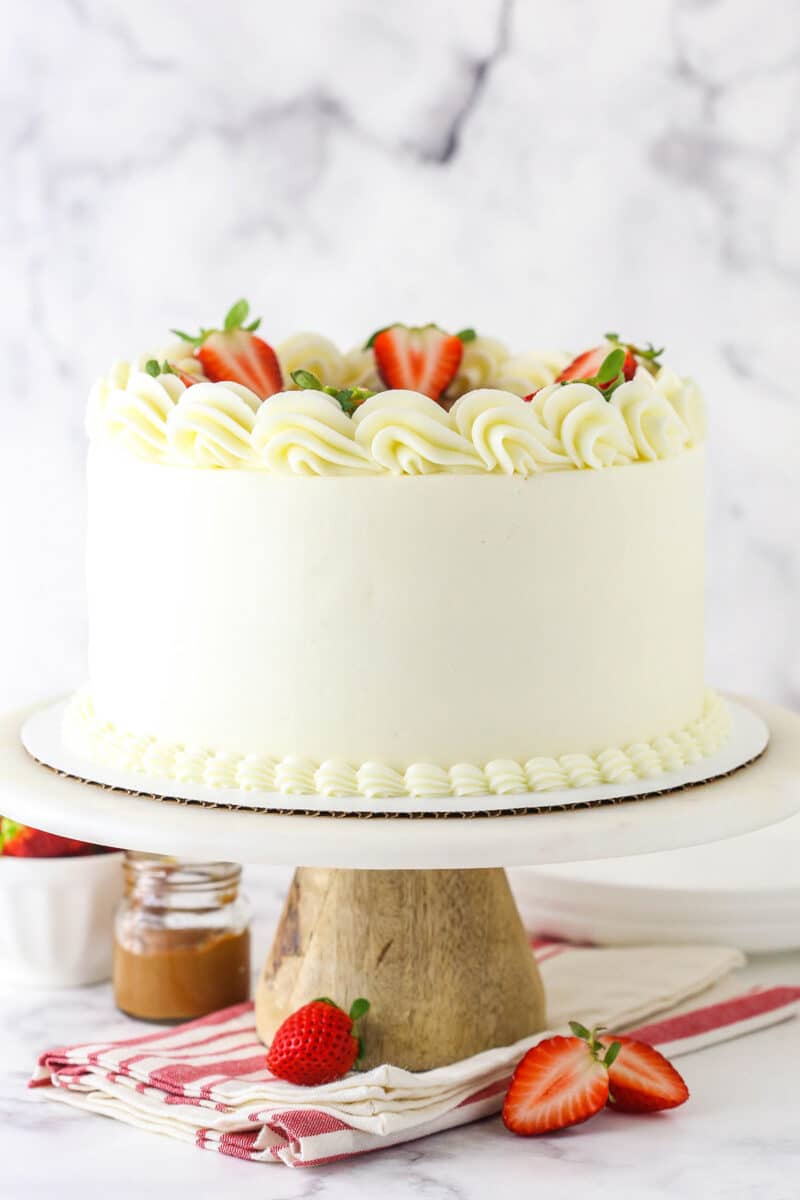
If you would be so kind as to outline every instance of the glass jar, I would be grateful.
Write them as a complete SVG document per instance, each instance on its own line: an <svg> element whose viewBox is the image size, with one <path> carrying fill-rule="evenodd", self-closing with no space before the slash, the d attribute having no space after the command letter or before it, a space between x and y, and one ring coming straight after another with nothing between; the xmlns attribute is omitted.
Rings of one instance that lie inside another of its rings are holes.
<svg viewBox="0 0 800 1200"><path fill-rule="evenodd" d="M191 1019L250 999L250 964L249 903L240 892L241 866L231 863L191 863L165 857L128 852L124 860L125 893L115 919L113 983L116 1007L139 1020L168 1023Z"/></svg>

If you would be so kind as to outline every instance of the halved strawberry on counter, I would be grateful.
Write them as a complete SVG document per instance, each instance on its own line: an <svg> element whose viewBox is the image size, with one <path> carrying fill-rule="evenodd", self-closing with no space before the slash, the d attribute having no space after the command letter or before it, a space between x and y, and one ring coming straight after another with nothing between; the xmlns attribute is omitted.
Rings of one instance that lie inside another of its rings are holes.
<svg viewBox="0 0 800 1200"><path fill-rule="evenodd" d="M106 852L104 848L75 839L60 836L20 824L6 817L0 817L0 855L24 858L50 858L79 856Z"/></svg>
<svg viewBox="0 0 800 1200"><path fill-rule="evenodd" d="M651 1045L628 1037L611 1037L603 1034L599 1039L602 1045L610 1046L614 1041L621 1046L609 1070L609 1103L611 1107L623 1112L655 1112L677 1107L689 1099L689 1090L683 1078L667 1059Z"/></svg>
<svg viewBox="0 0 800 1200"><path fill-rule="evenodd" d="M596 1028L590 1030L578 1022L569 1021L572 1037L556 1036L547 1038L530 1049L517 1066L504 1102L503 1121L512 1132L524 1136L553 1132L586 1121L605 1107L631 1113L654 1112L676 1107L688 1100L689 1091L681 1076L662 1054L649 1045L630 1038L603 1034Z"/></svg>
<svg viewBox="0 0 800 1200"><path fill-rule="evenodd" d="M464 343L475 339L475 331L467 329L457 334L449 334L434 324L412 327L397 323L377 331L368 341L365 348L373 348L377 369L387 388L412 390L424 394L437 401L455 377L461 362Z"/></svg>
<svg viewBox="0 0 800 1200"><path fill-rule="evenodd" d="M198 335L191 335L179 330L171 330L174 334L195 347L194 354L202 365L206 378L213 382L235 382L247 387L263 400L283 389L283 380L278 359L272 347L254 333L260 324L260 317L248 323L249 303L242 298L232 306L225 317L222 329L202 329Z"/></svg>
<svg viewBox="0 0 800 1200"><path fill-rule="evenodd" d="M604 1108L609 1098L608 1068L598 1049L591 1046L581 1037L566 1037L558 1035L544 1040L528 1051L515 1070L502 1110L502 1119L508 1129L522 1137L556 1131L586 1121Z"/></svg>

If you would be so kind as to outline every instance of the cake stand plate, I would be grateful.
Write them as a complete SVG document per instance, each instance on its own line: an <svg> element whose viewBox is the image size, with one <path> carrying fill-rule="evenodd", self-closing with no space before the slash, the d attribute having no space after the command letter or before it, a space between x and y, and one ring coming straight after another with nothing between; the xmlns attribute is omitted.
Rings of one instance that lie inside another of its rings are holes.
<svg viewBox="0 0 800 1200"><path fill-rule="evenodd" d="M602 804L679 791L722 777L753 761L764 751L769 739L769 727L760 715L747 706L727 698L732 729L721 749L681 769L650 777L582 787L464 797L430 796L375 798L356 796L287 795L283 792L211 787L163 777L148 776L89 759L63 743L62 730L68 699L48 703L31 714L22 726L22 742L30 754L40 763L74 779L130 793L142 793L162 800L182 801L229 809L255 809L262 813L382 817L455 817L529 813Z"/></svg>
<svg viewBox="0 0 800 1200"><path fill-rule="evenodd" d="M780 708L749 701L744 704L770 726L770 742L762 757L731 775L677 792L587 807L464 818L376 819L229 809L128 794L63 776L36 763L22 746L19 730L33 709L0 718L0 810L21 822L97 842L183 857L307 864L296 871L255 998L259 1036L267 1043L284 1016L317 995L332 995L347 1005L358 995L368 995L372 1006L363 1024L367 1068L388 1060L411 1071L434 1068L496 1046L509 1045L547 1026L542 986L503 866L554 863L635 854L716 840L766 826L800 811L800 718Z"/></svg>

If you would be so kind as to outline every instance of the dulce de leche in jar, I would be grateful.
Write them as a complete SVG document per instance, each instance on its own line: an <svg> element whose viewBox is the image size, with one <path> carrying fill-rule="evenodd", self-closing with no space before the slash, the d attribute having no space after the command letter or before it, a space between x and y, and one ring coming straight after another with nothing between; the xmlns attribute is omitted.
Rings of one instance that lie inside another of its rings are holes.
<svg viewBox="0 0 800 1200"><path fill-rule="evenodd" d="M249 906L240 891L241 866L230 863L193 863L157 856L128 852L124 863L125 895L116 916L113 973L114 995L118 1009L137 1019L168 1023L196 1018L250 998L250 953Z"/></svg>

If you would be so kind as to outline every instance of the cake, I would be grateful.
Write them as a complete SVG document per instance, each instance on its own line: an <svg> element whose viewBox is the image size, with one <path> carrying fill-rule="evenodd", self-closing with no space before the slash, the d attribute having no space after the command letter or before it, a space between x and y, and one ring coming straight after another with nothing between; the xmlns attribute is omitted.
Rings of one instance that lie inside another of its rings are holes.
<svg viewBox="0 0 800 1200"><path fill-rule="evenodd" d="M547 791L665 775L718 750L728 734L729 712L704 681L704 406L697 385L662 364L662 350L632 346L612 334L579 355L510 351L500 341L473 333L392 325L346 354L321 334L297 334L273 349L241 300L218 329L182 334L157 353L117 364L93 387L89 403L88 524L89 674L65 715L65 741L88 759L147 776L216 788L340 797L464 797Z"/></svg>

